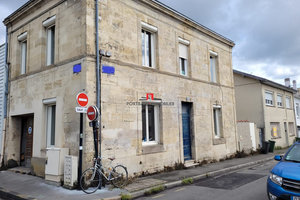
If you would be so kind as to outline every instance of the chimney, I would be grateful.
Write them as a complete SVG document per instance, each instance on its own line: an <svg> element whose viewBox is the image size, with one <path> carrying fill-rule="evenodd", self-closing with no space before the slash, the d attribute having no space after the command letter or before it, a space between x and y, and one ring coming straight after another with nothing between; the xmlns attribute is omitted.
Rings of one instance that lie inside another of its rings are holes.
<svg viewBox="0 0 300 200"><path fill-rule="evenodd" d="M297 90L297 84L296 80L293 80L293 89L296 90Z"/></svg>
<svg viewBox="0 0 300 200"><path fill-rule="evenodd" d="M286 87L290 87L290 78L285 78L285 85Z"/></svg>

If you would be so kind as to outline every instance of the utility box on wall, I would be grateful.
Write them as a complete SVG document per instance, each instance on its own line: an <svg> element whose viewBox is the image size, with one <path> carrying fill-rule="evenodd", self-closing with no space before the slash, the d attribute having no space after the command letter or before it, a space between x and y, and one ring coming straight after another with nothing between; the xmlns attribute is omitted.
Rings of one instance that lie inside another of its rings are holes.
<svg viewBox="0 0 300 200"><path fill-rule="evenodd" d="M65 156L64 169L64 187L71 189L72 189L76 186L77 182L78 174L78 157L76 156L67 156L69 155Z"/></svg>
<svg viewBox="0 0 300 200"><path fill-rule="evenodd" d="M46 151L47 159L45 169L45 179L51 181L58 182L58 183L62 180L64 173L64 162L65 156L69 154L69 149L67 148L62 148L50 147L52 148L47 148L47 153Z"/></svg>

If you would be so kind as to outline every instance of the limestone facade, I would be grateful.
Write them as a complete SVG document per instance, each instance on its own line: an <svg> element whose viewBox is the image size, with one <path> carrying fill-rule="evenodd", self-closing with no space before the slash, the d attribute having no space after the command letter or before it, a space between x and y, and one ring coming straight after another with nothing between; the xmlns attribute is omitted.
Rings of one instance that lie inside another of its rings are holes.
<svg viewBox="0 0 300 200"><path fill-rule="evenodd" d="M111 52L111 58L102 58L102 65L114 67L114 74L101 73L101 113L102 157L116 157L115 163L121 163L127 166L130 176L162 170L167 166L185 162L183 131L183 105L189 105L189 122L184 134L189 136L190 159L199 162L203 160L217 160L235 153L237 149L235 103L234 87L232 69L232 52L233 42L214 32L190 20L155 1L147 0L99 0L99 35L100 49ZM21 156L21 129L27 116L33 117L33 131L32 158L31 166L40 172L41 163L47 159L47 147L68 148L70 155L78 156L79 134L79 114L75 113L76 102L75 97L78 92L85 91L89 97L89 105L96 105L95 48L95 0L59 0L43 1L37 0L30 2L3 21L8 28L10 75L7 132L5 143L5 161L11 158L20 162ZM88 120L84 118L84 167L89 167L93 154L93 139L92 130L88 124ZM54 58L53 64L47 65L47 42L49 37L45 23L54 16L55 29ZM26 32L27 47L26 73L21 74L21 42L17 38ZM54 105L55 112L55 138L47 137L49 112L48 107ZM182 56L182 44L185 51L185 66L183 75L179 57ZM151 55L151 66L145 66L145 59L150 51ZM77 64L81 64L81 72L73 74L73 67ZM142 38L151 35L151 42L146 43ZM147 101L147 93L154 96ZM155 133L155 139L151 138L151 133ZM213 73L216 81L211 81ZM214 62L214 71L212 72L212 62ZM146 143L145 134L150 142ZM215 134L218 126L218 136ZM150 46L144 48L142 44Z"/></svg>

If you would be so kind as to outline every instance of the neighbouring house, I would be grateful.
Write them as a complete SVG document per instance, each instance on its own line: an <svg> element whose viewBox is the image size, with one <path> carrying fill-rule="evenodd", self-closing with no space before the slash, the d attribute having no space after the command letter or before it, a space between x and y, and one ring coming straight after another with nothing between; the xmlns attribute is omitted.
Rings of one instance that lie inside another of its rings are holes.
<svg viewBox="0 0 300 200"><path fill-rule="evenodd" d="M3 160L3 150L4 146L5 128L6 108L6 89L7 77L7 73L5 59L5 44L1 45L0 46L0 167L2 166Z"/></svg>
<svg viewBox="0 0 300 200"><path fill-rule="evenodd" d="M300 88L297 89L297 84L296 80L293 80L293 89L298 91L296 92L298 93L294 94L294 107L295 111L296 125L297 137L300 138ZM286 82L289 82L288 78Z"/></svg>
<svg viewBox="0 0 300 200"><path fill-rule="evenodd" d="M95 16L96 9L95 0L51 0L47 1L31 0L4 20L8 30L9 93L7 134L5 142L5 160L14 159L22 166L31 167L34 173L53 181L58 181L62 178L61 169L65 155L78 156L79 148L79 114L75 112L77 92L83 91L89 96L89 105L96 105L96 56L95 17L99 27L99 36L100 50L109 51L110 58L101 56L103 67L101 71L101 149L103 157L116 157L114 162L124 164L128 169L130 175L157 172L168 166L175 166L176 163L197 162L204 160L217 160L233 154L237 151L235 98L232 68L232 50L234 43L230 40L154 0L103 0L99 1L99 16ZM83 139L83 169L90 167L94 152L92 129L84 116Z"/></svg>
<svg viewBox="0 0 300 200"><path fill-rule="evenodd" d="M235 70L234 71L234 76L235 92L237 116L237 120L246 120L255 123L258 129L260 129L260 138L265 141L271 140L276 142L275 146L286 147L290 145L294 142L296 136L295 123L295 118L293 105L294 105L293 95L296 91L292 88L274 82L261 77L256 76Z"/></svg>

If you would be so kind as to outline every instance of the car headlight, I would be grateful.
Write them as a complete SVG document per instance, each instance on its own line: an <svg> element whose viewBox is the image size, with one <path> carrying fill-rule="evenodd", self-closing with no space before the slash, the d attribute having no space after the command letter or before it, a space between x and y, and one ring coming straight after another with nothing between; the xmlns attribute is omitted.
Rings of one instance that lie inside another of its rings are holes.
<svg viewBox="0 0 300 200"><path fill-rule="evenodd" d="M282 184L282 177L279 176L271 173L269 177L271 181L272 180L275 184L277 184L281 186Z"/></svg>

